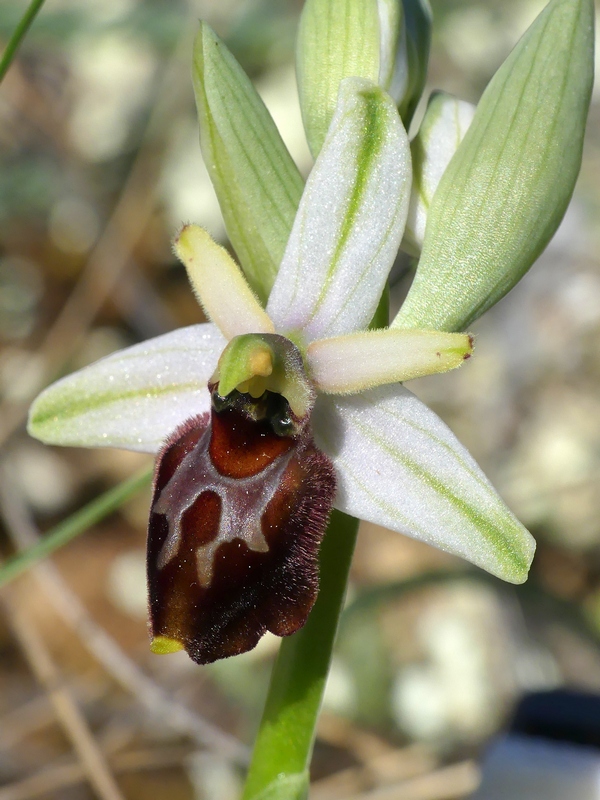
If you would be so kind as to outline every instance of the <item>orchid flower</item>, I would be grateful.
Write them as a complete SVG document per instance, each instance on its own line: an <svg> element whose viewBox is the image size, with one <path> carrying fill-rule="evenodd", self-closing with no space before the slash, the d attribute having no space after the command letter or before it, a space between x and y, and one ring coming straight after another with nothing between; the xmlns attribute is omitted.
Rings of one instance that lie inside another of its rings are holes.
<svg viewBox="0 0 600 800"><path fill-rule="evenodd" d="M196 662L203 663L251 649L266 630L285 636L303 625L318 593L317 554L331 507L409 535L469 560L508 581L524 581L534 550L534 541L501 500L470 455L441 420L401 384L409 379L458 367L471 355L472 338L466 334L395 328L369 330L405 229L411 190L410 145L393 100L381 89L363 78L344 79L331 125L302 195L289 240L265 308L229 254L196 225L185 225L174 244L209 322L184 328L120 351L54 384L39 396L31 409L29 432L47 444L120 447L158 454L148 545L151 628L155 653L185 649Z"/></svg>

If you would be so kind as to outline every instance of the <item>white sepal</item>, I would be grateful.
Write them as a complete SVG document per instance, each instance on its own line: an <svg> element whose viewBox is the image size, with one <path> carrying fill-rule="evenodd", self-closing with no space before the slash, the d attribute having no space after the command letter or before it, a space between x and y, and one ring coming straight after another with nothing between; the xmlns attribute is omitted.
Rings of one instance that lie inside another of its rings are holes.
<svg viewBox="0 0 600 800"><path fill-rule="evenodd" d="M473 118L476 108L473 104L463 101L443 92L438 92L431 96L418 133L411 143L411 150L413 161L413 184L402 248L413 255L418 255L421 251L429 207L438 184L445 170L463 138Z"/></svg>
<svg viewBox="0 0 600 800"><path fill-rule="evenodd" d="M307 359L311 376L320 391L335 394L349 394L386 384L409 380L431 374L448 371L461 365L472 353L472 339L469 335L417 330L377 330L320 340L311 343L307 350Z"/></svg>
<svg viewBox="0 0 600 800"><path fill-rule="evenodd" d="M356 396L341 398L320 396L313 412L315 442L333 460L338 480L336 507L349 514L401 532L464 558L509 582L522 583L526 578L535 547L533 538L508 509L471 456L442 421L409 391L399 386L375 389Z"/></svg>
<svg viewBox="0 0 600 800"><path fill-rule="evenodd" d="M273 324L248 285L240 269L226 250L215 242L205 230L196 225L189 224L183 227L174 242L175 253L185 266L193 289L207 316L219 329L228 340L242 334L253 333L274 333Z"/></svg>
<svg viewBox="0 0 600 800"><path fill-rule="evenodd" d="M306 341L348 333L367 327L375 311L397 251L406 219L411 178L410 151L407 137L394 104L390 97L378 87L363 79L349 78L342 82L336 111L325 142L307 182L282 263L266 309L280 331L303 331Z"/></svg>
<svg viewBox="0 0 600 800"><path fill-rule="evenodd" d="M184 420L209 410L210 402L207 383L227 342L213 324L201 324L177 330L122 350L60 380L41 393L31 407L28 428L29 434L48 444L92 447L105 446L155 453L159 450L165 438Z"/></svg>

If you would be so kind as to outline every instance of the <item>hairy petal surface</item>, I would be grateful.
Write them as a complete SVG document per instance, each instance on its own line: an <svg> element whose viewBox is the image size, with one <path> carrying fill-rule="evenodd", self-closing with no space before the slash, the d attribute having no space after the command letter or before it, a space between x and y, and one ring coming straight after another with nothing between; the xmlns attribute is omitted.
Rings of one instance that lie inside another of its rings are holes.
<svg viewBox="0 0 600 800"><path fill-rule="evenodd" d="M333 460L338 480L338 493L335 505L344 512L401 532L464 558L509 582L520 583L525 580L535 547L534 539L508 509L473 459L448 428L437 416L406 389L396 386L376 389L363 394L345 398L319 397L313 416L316 443Z"/></svg>
<svg viewBox="0 0 600 800"><path fill-rule="evenodd" d="M307 349L307 359L311 376L321 392L337 394L349 394L385 384L409 380L430 374L449 371L461 365L473 352L472 338L468 335L415 330L400 331L378 330L314 341Z"/></svg>
<svg viewBox="0 0 600 800"><path fill-rule="evenodd" d="M28 428L29 434L48 444L93 447L103 446L155 453L160 450L166 437L186 419L209 410L210 402L207 383L227 342L213 324L202 324L180 329L119 351L57 382L41 393L31 407Z"/></svg>
<svg viewBox="0 0 600 800"><path fill-rule="evenodd" d="M350 78L341 84L337 109L323 148L308 179L291 235L267 308L278 330L285 331L301 330L307 341L351 332L367 327L375 311L399 245L407 214L411 177L410 152L408 140L393 101L381 89L362 79Z"/></svg>
<svg viewBox="0 0 600 800"><path fill-rule="evenodd" d="M230 339L238 335L250 333L274 333L273 324L247 283L241 271L226 250L215 242L205 230L198 226L190 224L185 226L175 239L174 248L177 255L185 266L194 292L206 314L217 326L226 338Z"/></svg>

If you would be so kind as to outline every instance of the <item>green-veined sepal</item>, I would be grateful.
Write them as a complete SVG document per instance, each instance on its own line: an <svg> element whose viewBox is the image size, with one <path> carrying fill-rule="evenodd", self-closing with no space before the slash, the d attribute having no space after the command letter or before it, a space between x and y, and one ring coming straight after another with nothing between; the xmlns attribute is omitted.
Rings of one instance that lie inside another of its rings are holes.
<svg viewBox="0 0 600 800"><path fill-rule="evenodd" d="M429 211L422 254L411 290L393 325L448 330L462 330L505 295L535 261L555 231L566 210L580 168L583 138L593 79L594 6L592 0L551 0L493 78L480 101L471 126L441 179Z"/></svg>
<svg viewBox="0 0 600 800"><path fill-rule="evenodd" d="M286 333L298 331L306 341L349 333L367 327L375 312L398 248L406 220L411 182L410 150L408 140L393 100L377 86L363 79L349 78L341 83L338 104L326 140L307 182L282 263L267 306L277 330Z"/></svg>
<svg viewBox="0 0 600 800"><path fill-rule="evenodd" d="M115 447L157 454L167 437L185 420L209 410L210 400L207 383L227 342L214 324L202 324L179 329L112 354L54 383L37 397L30 409L28 433L47 444L90 447Z"/></svg>
<svg viewBox="0 0 600 800"><path fill-rule="evenodd" d="M520 583L526 579L535 548L534 539L509 510L473 459L444 423L411 393L401 386L389 386L347 397L319 396L313 414L316 444L325 450L333 461L338 478L337 508L347 513L408 535L466 559L509 582Z"/></svg>

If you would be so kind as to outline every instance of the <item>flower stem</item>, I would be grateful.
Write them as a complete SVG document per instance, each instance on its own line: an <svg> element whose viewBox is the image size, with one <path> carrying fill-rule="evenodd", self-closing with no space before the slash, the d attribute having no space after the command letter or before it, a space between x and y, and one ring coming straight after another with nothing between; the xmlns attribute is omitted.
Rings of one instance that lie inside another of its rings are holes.
<svg viewBox="0 0 600 800"><path fill-rule="evenodd" d="M130 478L104 493L47 532L39 542L21 553L10 558L0 569L0 586L7 584L32 566L48 556L96 523L117 509L140 490L150 484L153 471L153 467L145 467Z"/></svg>
<svg viewBox="0 0 600 800"><path fill-rule="evenodd" d="M32 0L18 24L7 45L0 61L0 82L3 79L22 41L45 0Z"/></svg>
<svg viewBox="0 0 600 800"><path fill-rule="evenodd" d="M320 551L320 589L318 598L305 626L299 632L283 640L273 671L266 704L256 742L242 800L298 800L307 796L309 779L308 770L314 742L316 724L322 700L343 601L358 528L358 520L334 510Z"/></svg>
<svg viewBox="0 0 600 800"><path fill-rule="evenodd" d="M274 666L265 708L256 740L242 800L305 800L308 796L310 779L309 769L318 719L344 599L360 521L334 509L320 551L320 585L318 598L305 626L292 636L283 640ZM370 326L373 329L387 327L389 320L389 289L386 285Z"/></svg>

